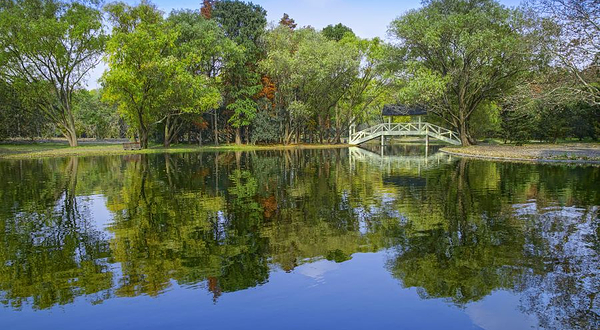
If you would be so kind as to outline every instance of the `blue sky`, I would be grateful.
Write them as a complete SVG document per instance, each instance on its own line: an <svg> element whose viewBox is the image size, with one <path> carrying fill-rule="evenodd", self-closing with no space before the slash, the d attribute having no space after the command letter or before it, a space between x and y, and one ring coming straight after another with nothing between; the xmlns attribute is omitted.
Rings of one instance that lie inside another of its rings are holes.
<svg viewBox="0 0 600 330"><path fill-rule="evenodd" d="M387 39L387 28L390 22L410 9L421 7L421 0L290 0L256 0L252 3L261 5L267 12L269 22L278 22L285 12L291 16L300 27L309 25L319 29L331 24L341 23L351 28L359 36L365 38L379 37ZM184 0L178 1L152 0L163 12L168 13L174 9L181 9L185 8L198 9L203 0ZM97 80L107 66L100 64L91 74L88 81L88 88L98 88ZM522 0L500 0L505 6L518 6ZM140 0L126 0L125 2L136 5Z"/></svg>
<svg viewBox="0 0 600 330"><path fill-rule="evenodd" d="M387 27L391 21L411 8L417 8L421 6L421 0L291 0L256 0L252 3L258 4L267 10L268 20L277 22L286 12L301 26L310 25L319 29L331 24L341 23L353 29L356 34L363 38L386 37ZM202 0L190 0L176 1L156 0L152 2L157 4L160 9L167 13L174 9L189 8L198 9ZM500 2L508 6L517 6L522 0L500 0ZM125 1L134 4L140 1Z"/></svg>

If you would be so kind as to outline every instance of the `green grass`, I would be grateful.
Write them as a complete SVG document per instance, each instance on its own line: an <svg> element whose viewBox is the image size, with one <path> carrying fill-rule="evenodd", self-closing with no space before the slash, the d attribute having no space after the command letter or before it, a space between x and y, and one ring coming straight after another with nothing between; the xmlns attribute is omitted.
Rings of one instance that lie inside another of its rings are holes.
<svg viewBox="0 0 600 330"><path fill-rule="evenodd" d="M0 144L0 159L20 159L43 158L74 156L122 155L135 154L176 153L198 152L203 151L238 151L261 150L313 149L334 148L340 148L347 147L347 145L308 145L304 144L300 145L231 145L209 146L185 145L187 144L175 145L169 148L165 148L161 146L150 146L150 148L142 150L123 150L122 144L87 144L76 147L70 147L66 144L60 143L32 143L30 144Z"/></svg>

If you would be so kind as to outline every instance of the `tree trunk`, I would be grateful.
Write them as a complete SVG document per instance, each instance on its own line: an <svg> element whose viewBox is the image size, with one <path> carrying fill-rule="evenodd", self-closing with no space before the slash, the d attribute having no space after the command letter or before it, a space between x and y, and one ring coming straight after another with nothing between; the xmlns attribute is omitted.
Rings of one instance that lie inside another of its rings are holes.
<svg viewBox="0 0 600 330"><path fill-rule="evenodd" d="M74 126L74 122L72 122L68 121L65 126L64 130L63 131L63 135L67 140L69 144L70 147L77 147L78 145L76 130Z"/></svg>
<svg viewBox="0 0 600 330"><path fill-rule="evenodd" d="M146 129L144 128L140 128L139 131L140 147L143 149L147 149L148 147L148 133Z"/></svg>
<svg viewBox="0 0 600 330"><path fill-rule="evenodd" d="M241 137L241 129L240 127L236 127L235 132L235 143L236 145L240 145L242 144Z"/></svg>
<svg viewBox="0 0 600 330"><path fill-rule="evenodd" d="M75 132L69 129L64 134L68 142L70 147L77 147L78 145L77 137Z"/></svg>
<svg viewBox="0 0 600 330"><path fill-rule="evenodd" d="M218 124L217 109L215 109L214 120L214 143L215 145L219 145L218 128Z"/></svg>
<svg viewBox="0 0 600 330"><path fill-rule="evenodd" d="M468 146L472 145L471 140L469 136L468 131L466 120L462 118L461 118L458 129L459 131L459 135L461 143L464 146Z"/></svg>
<svg viewBox="0 0 600 330"><path fill-rule="evenodd" d="M170 119L171 118L167 117L165 122L164 135L163 147L168 148L170 147L171 139L171 124Z"/></svg>

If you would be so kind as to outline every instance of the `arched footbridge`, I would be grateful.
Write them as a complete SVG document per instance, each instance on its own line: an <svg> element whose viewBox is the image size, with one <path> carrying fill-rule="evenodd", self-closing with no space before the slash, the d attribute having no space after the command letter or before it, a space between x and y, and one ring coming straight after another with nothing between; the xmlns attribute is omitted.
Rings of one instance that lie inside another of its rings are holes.
<svg viewBox="0 0 600 330"><path fill-rule="evenodd" d="M430 137L450 144L457 145L461 144L458 134L448 129L432 124L424 122L418 123L382 123L360 131L354 131L353 126L350 130L349 139L349 144L354 145L358 145L374 139L390 136L422 136L428 138Z"/></svg>

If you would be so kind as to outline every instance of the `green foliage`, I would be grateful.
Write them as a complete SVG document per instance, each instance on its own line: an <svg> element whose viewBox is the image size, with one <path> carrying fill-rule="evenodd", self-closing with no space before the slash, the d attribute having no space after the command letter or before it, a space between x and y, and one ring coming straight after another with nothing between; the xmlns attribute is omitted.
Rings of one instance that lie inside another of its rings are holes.
<svg viewBox="0 0 600 330"><path fill-rule="evenodd" d="M79 136L92 137L97 139L112 138L118 138L121 134L120 120L116 108L107 104L101 100L101 90L94 90L90 91L84 90L78 90L74 96L73 109L75 117L78 134Z"/></svg>
<svg viewBox="0 0 600 330"><path fill-rule="evenodd" d="M473 113L470 124L472 136L476 139L481 139L487 137L497 137L501 129L500 107L495 103L482 103Z"/></svg>
<svg viewBox="0 0 600 330"><path fill-rule="evenodd" d="M58 128L68 140L71 146L77 146L77 140L72 105L73 94L83 81L89 71L97 64L104 49L105 39L103 28L101 11L95 7L95 2L43 0L0 1L0 75L2 79L10 84L27 103L34 104L39 111Z"/></svg>
<svg viewBox="0 0 600 330"><path fill-rule="evenodd" d="M340 23L334 25L329 25L322 30L322 34L329 40L334 41L339 41L346 37L354 37L355 35L352 29Z"/></svg>
<svg viewBox="0 0 600 330"><path fill-rule="evenodd" d="M400 49L398 60L406 63L409 83L405 87L404 95L408 95L407 100L427 104L430 111L436 114L460 133L462 143L467 145L474 142L470 127L472 114L483 104L496 101L510 93L528 74L538 60L540 54L536 50L538 38L536 29L528 29L532 24L519 10L506 8L493 0L466 1L462 0L432 0L425 2L421 9L411 11L392 22L390 32L398 39Z"/></svg>
<svg viewBox="0 0 600 330"><path fill-rule="evenodd" d="M171 77L173 60L167 57L169 49L173 48L177 35L176 31L169 29L162 17L162 13L153 6L145 2L135 7L122 3L112 3L105 8L109 15L114 28L106 49L109 70L103 74L104 99L117 105L122 116L138 133L142 148L148 148L148 138L152 123L159 115L168 85L164 83Z"/></svg>
<svg viewBox="0 0 600 330"><path fill-rule="evenodd" d="M265 111L259 111L254 118L252 122L253 131L251 139L252 143L277 143L281 137L279 129L281 125L280 118L274 115L272 116L269 112Z"/></svg>
<svg viewBox="0 0 600 330"><path fill-rule="evenodd" d="M8 138L16 138L41 137L48 128L47 122L39 113L36 109L32 110L30 106L19 95L14 87L4 82L0 81L0 140Z"/></svg>
<svg viewBox="0 0 600 330"><path fill-rule="evenodd" d="M108 44L109 62L110 69L103 77L106 90L105 98L119 104L119 108L125 119L138 130L142 146L147 147L149 133L155 122L162 122L165 129L165 147L177 136L180 123L182 114L199 114L218 106L221 101L218 83L210 74L208 66L221 49L205 50L208 45L222 46L215 25L204 21L200 13L184 12L174 12L169 21L164 20L160 11L145 2L134 8L122 3L115 3L107 7L114 24L113 34Z"/></svg>
<svg viewBox="0 0 600 330"><path fill-rule="evenodd" d="M224 31L226 37L235 42L243 50L232 59L234 64L229 67L223 74L225 100L226 108L234 112L229 121L236 129L236 140L239 144L241 141L239 128L250 124L257 110L257 105L253 97L261 88L260 75L257 71L256 64L263 55L259 43L267 23L266 18L266 12L261 6L237 1L217 1L212 12L212 17Z"/></svg>
<svg viewBox="0 0 600 330"><path fill-rule="evenodd" d="M292 30L284 26L279 26L268 32L266 37L267 51L267 58L260 63L261 68L276 86L273 100L275 107L282 110L286 133L283 141L288 144L293 134L307 128L319 134L320 142L325 138L332 139L335 135L331 134L336 112L336 107L340 101L348 92L357 77L360 65L361 54L357 45L353 41L337 42L328 40L321 34L310 28ZM352 111L349 106L345 108L346 124ZM340 117L340 123L344 122Z"/></svg>

